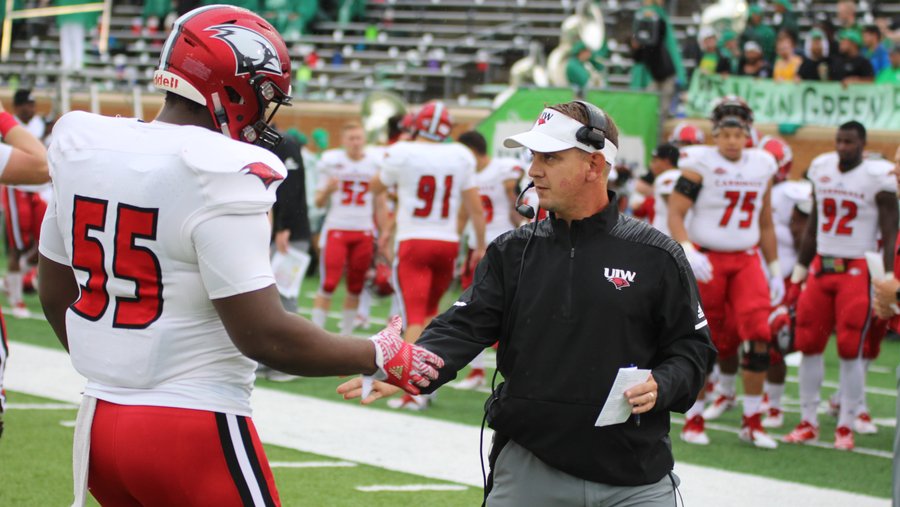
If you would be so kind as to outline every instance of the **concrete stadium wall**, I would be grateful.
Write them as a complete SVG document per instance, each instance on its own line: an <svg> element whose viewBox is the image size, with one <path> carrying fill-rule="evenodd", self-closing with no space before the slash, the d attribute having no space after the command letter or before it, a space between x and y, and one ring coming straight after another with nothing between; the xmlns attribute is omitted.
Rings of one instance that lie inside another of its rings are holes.
<svg viewBox="0 0 900 507"><path fill-rule="evenodd" d="M275 120L280 129L295 127L307 134L316 128L324 128L329 132L332 146L337 145L340 126L346 122L360 119L360 105L356 104L298 102L289 108L281 108ZM813 158L822 153L832 150L836 126L832 128L822 127L803 127L792 136L783 136L792 147L794 155L793 171L796 177L802 175ZM870 131L867 150L880 153L888 160L892 160L895 151L900 143L900 133L893 131ZM102 94L100 102L100 113L108 115L134 116L134 108L131 95L121 94ZM454 108L450 111L456 124L452 135L456 135L475 126L490 113L486 109ZM163 102L162 95L148 94L142 97L143 119L149 120L153 119ZM52 97L48 94L35 93L39 115L51 113ZM71 100L72 109L91 110L88 94L74 94ZM711 142L711 129L709 121L702 119L692 119L688 121L705 130L708 142ZM761 135L777 134L777 126L769 124L756 125ZM0 91L0 98L7 109L11 109L12 90ZM666 138L676 124L677 120L668 120L663 127Z"/></svg>

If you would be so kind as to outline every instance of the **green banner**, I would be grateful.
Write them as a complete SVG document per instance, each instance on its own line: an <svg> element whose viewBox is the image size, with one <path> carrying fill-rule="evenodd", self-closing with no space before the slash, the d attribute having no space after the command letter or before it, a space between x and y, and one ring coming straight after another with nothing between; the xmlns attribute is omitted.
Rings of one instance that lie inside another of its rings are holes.
<svg viewBox="0 0 900 507"><path fill-rule="evenodd" d="M736 95L745 99L753 109L756 122L785 124L835 126L851 120L859 121L869 129L900 130L900 88L892 85L857 84L844 87L839 82L826 82L806 81L798 83L785 83L746 77L725 77L695 72L689 89L688 114L695 117L707 117L717 99L726 95Z"/></svg>
<svg viewBox="0 0 900 507"><path fill-rule="evenodd" d="M630 92L596 91L587 93L586 100L604 109L615 122L619 130L619 149L616 163L634 168L647 166L650 153L656 146L659 126L658 103L658 95L639 92ZM539 89L520 89L478 125L477 130L483 134L489 143L489 152L496 156L507 156L516 157L521 149L510 150L503 147L502 142L504 138L530 129L545 105L550 105L571 101L574 97L571 89L557 88L543 88Z"/></svg>

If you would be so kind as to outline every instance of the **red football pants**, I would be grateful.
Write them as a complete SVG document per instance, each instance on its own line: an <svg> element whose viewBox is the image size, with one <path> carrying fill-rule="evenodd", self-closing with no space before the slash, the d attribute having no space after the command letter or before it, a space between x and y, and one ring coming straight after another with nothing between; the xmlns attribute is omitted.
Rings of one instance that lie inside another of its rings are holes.
<svg viewBox="0 0 900 507"><path fill-rule="evenodd" d="M346 282L348 294L359 295L364 285L366 273L371 265L374 253L374 241L371 231L360 231L330 230L327 234L320 258L321 291L327 294L331 294L337 286L346 267L347 278Z"/></svg>
<svg viewBox="0 0 900 507"><path fill-rule="evenodd" d="M706 283L697 282L704 310L710 329L712 339L721 359L732 357L737 354L740 343L744 341L770 342L771 336L768 321L770 310L770 298L768 284L758 255L755 250L737 252L704 251L713 266L713 279Z"/></svg>
<svg viewBox="0 0 900 507"><path fill-rule="evenodd" d="M125 406L98 400L92 426L88 485L91 492L101 505L114 507L129 506L279 506L280 502L271 471L251 418L207 411L155 406Z"/></svg>
<svg viewBox="0 0 900 507"><path fill-rule="evenodd" d="M836 330L838 353L842 359L853 359L859 357L873 358L877 356L886 327L886 321L875 319L871 311L870 286L866 259L854 259L847 262L846 272L838 274L822 274L822 259L817 255L811 264L806 286L797 303L795 339L796 349L806 354L820 354L824 352L830 335Z"/></svg>
<svg viewBox="0 0 900 507"><path fill-rule="evenodd" d="M434 240L414 239L400 242L397 253L395 270L397 282L395 286L401 298L406 325L423 325L427 317L432 317L437 314L440 299L449 287L453 277L454 265L458 250L458 242Z"/></svg>
<svg viewBox="0 0 900 507"><path fill-rule="evenodd" d="M21 191L5 185L2 192L2 201L6 224L6 234L9 247L20 252L27 250L38 242L40 234L40 230L47 204L37 193Z"/></svg>

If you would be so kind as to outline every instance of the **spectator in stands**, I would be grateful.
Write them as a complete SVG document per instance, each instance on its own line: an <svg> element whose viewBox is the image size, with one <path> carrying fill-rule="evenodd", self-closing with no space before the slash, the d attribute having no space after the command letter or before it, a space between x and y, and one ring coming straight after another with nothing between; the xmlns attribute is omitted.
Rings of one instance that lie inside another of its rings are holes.
<svg viewBox="0 0 900 507"><path fill-rule="evenodd" d="M97 12L86 12L56 16L56 19L59 29L60 54L63 69L67 71L79 71L83 68L85 39L87 30L94 26L97 20ZM56 0L56 6L76 5L84 3L83 0Z"/></svg>
<svg viewBox="0 0 900 507"><path fill-rule="evenodd" d="M875 22L881 32L884 39L894 45L900 45L900 21L896 18L892 19L886 16L880 16L876 18Z"/></svg>
<svg viewBox="0 0 900 507"><path fill-rule="evenodd" d="M841 29L854 29L859 30L861 28L857 20L856 11L856 2L853 0L841 0L837 3L836 10L836 26Z"/></svg>
<svg viewBox="0 0 900 507"><path fill-rule="evenodd" d="M738 74L739 70L741 55L737 33L731 30L727 30L723 32L720 44L719 55L716 69L716 73L723 74Z"/></svg>
<svg viewBox="0 0 900 507"><path fill-rule="evenodd" d="M861 55L862 37L859 31L854 29L844 29L838 34L839 46L839 54L832 60L829 70L829 78L833 81L839 81L845 86L856 83L874 81L874 72L870 61Z"/></svg>
<svg viewBox="0 0 900 507"><path fill-rule="evenodd" d="M705 27L700 30L698 37L700 44L702 53L698 61L697 67L703 74L712 74L716 73L718 64L721 58L717 47L718 43L718 38L715 30L710 27Z"/></svg>
<svg viewBox="0 0 900 507"><path fill-rule="evenodd" d="M829 80L829 70L831 63L829 42L824 32L817 28L813 28L808 35L804 47L804 57L799 69L798 74L801 80L806 80L825 81Z"/></svg>
<svg viewBox="0 0 900 507"><path fill-rule="evenodd" d="M882 43L882 35L880 29L874 25L867 25L862 32L862 36L863 46L861 52L862 56L868 59L873 67L873 71L876 76L883 70L890 66L890 61L887 48Z"/></svg>
<svg viewBox="0 0 900 507"><path fill-rule="evenodd" d="M795 41L799 36L799 27L797 18L797 14L793 11L793 7L790 0L774 0L774 7L776 14L776 32L788 31L792 35Z"/></svg>
<svg viewBox="0 0 900 507"><path fill-rule="evenodd" d="M880 84L887 84L900 85L900 46L894 46L889 56L890 65L879 73L876 78L875 83Z"/></svg>
<svg viewBox="0 0 900 507"><path fill-rule="evenodd" d="M660 5L661 0L644 0L644 7L635 13L634 29L631 41L632 56L636 64L632 67L631 78L631 88L658 91L660 95L660 106L664 117L668 117L677 83L686 84L686 73L681 60L681 54L666 12Z"/></svg>
<svg viewBox="0 0 900 507"><path fill-rule="evenodd" d="M789 82L799 81L799 71L800 67L803 62L803 58L796 53L795 42L792 34L785 30L780 32L776 47L777 54L773 70L773 77L774 81Z"/></svg>
<svg viewBox="0 0 900 507"><path fill-rule="evenodd" d="M143 25L147 33L154 34L158 32L164 20L172 10L172 4L171 0L145 0L142 13ZM141 33L141 26L135 26L137 31Z"/></svg>
<svg viewBox="0 0 900 507"><path fill-rule="evenodd" d="M757 43L761 49L764 59L769 62L773 61L775 56L775 52L776 32L772 27L764 23L762 16L763 14L763 8L758 5L751 5L748 10L748 18L746 27L741 36L740 42L742 46L749 41L753 41Z"/></svg>
<svg viewBox="0 0 900 507"><path fill-rule="evenodd" d="M254 12L259 12L260 10L261 2L258 0L203 0L203 5L220 4L233 5L239 7L245 8Z"/></svg>
<svg viewBox="0 0 900 507"><path fill-rule="evenodd" d="M580 97L584 97L584 92L592 78L596 79L597 74L600 74L602 81L602 74L604 70L604 66L601 61L603 49L596 51L592 51L580 40L574 44L567 62L566 71L567 81L576 89L576 96Z"/></svg>
<svg viewBox="0 0 900 507"><path fill-rule="evenodd" d="M763 50L756 41L749 40L744 43L743 52L743 56L740 63L738 75L747 77L768 78L772 77L772 69L769 63L763 57Z"/></svg>
<svg viewBox="0 0 900 507"><path fill-rule="evenodd" d="M263 17L276 27L286 40L295 39L304 34L308 25L315 17L318 11L318 0L263 0Z"/></svg>

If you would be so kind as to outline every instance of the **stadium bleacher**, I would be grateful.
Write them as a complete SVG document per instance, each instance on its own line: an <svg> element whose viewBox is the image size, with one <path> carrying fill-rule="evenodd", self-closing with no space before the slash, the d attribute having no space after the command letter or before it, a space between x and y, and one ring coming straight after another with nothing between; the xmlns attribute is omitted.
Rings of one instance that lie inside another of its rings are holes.
<svg viewBox="0 0 900 507"><path fill-rule="evenodd" d="M371 0L361 18L350 22L320 21L312 24L310 34L288 38L288 43L296 73L295 87L298 100L359 100L368 90L383 89L399 92L408 102L419 103L434 98L476 106L486 106L509 81L509 66L527 54L530 42L540 42L548 55L559 43L561 23L575 12L578 0ZM94 82L104 90L123 90L137 84L151 90L152 75L166 33L135 29L135 20L141 17L142 6L115 4L110 23L110 56L96 53L96 33L90 33L84 70L68 80L72 90L85 89ZM0 64L0 81L12 78L42 88L54 86L59 70L59 40L56 25L50 22L44 33L14 40L9 60ZM631 62L628 44L634 11L642 6L640 0L615 0L602 3L610 55L607 60L607 85L614 89L628 88ZM669 1L670 20L681 47L698 33L700 14L709 1ZM834 15L835 2L824 0L800 0L795 4L796 11L808 13L799 19L802 31L808 29L817 17ZM871 21L873 5L863 0L858 6L862 21ZM899 5L880 3L877 10L887 14L900 13ZM696 63L687 58L684 63L689 69Z"/></svg>

